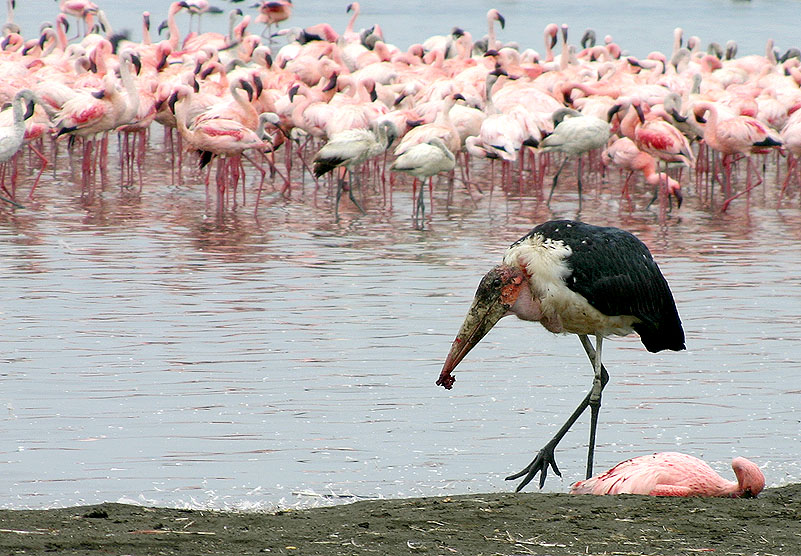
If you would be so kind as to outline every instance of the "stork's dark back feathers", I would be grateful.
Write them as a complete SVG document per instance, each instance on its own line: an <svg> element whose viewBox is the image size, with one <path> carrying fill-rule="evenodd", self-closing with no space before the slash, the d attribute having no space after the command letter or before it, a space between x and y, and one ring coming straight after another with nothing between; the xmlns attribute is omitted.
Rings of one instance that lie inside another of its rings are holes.
<svg viewBox="0 0 801 556"><path fill-rule="evenodd" d="M640 321L633 326L648 351L655 352L667 349L674 350L685 350L685 336L672 294L664 277L646 245L631 233L614 227L601 227L568 220L546 222L534 228L526 237L536 234L555 241L561 241L573 251L565 260L572 273L564 279L567 287L587 299L591 306L608 316L629 315L637 317Z"/></svg>

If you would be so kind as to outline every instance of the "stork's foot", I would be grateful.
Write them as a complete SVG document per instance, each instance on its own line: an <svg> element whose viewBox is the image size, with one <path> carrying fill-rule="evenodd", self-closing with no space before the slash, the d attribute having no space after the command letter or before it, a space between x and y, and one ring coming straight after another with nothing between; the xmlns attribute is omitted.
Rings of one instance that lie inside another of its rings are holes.
<svg viewBox="0 0 801 556"><path fill-rule="evenodd" d="M525 468L517 473L506 477L506 480L515 480L525 475L524 479L517 487L515 491L518 492L524 488L535 476L539 471L540 475L539 485L541 489L546 479L549 465L552 468L555 474L562 477L555 460L554 451L555 446L550 443L541 449L532 462Z"/></svg>

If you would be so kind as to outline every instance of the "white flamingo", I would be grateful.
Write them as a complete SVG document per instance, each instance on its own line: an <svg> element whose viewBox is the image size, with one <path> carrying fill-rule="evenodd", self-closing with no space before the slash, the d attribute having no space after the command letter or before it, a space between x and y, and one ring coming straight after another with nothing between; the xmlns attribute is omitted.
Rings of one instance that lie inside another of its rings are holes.
<svg viewBox="0 0 801 556"><path fill-rule="evenodd" d="M344 168L349 173L349 181L353 178L360 187L360 179L353 171L365 161L384 152L394 140L396 135L393 124L387 121L383 121L375 125L374 130L360 129L352 129L343 131L332 136L329 140L315 155L313 161L313 166L315 177L319 177L337 168ZM339 176L336 194L335 217L338 221L338 206L344 186L344 170ZM349 197L361 212L365 212L354 196L353 187L349 186Z"/></svg>
<svg viewBox="0 0 801 556"><path fill-rule="evenodd" d="M581 155L592 150L605 146L611 134L609 123L597 117L582 114L574 110L565 108L556 111L553 116L555 127L553 133L544 138L540 144L541 150L546 152L553 151L559 151L566 155L553 178L553 182L548 199L549 205L558 180L559 176L570 157L577 156L577 178L579 197L579 211L581 210L582 196L581 165Z"/></svg>
<svg viewBox="0 0 801 556"><path fill-rule="evenodd" d="M0 127L0 164L4 165L19 151L23 144L25 132L25 120L33 114L34 93L28 89L22 89L16 93L12 100L13 122L11 126ZM0 199L13 205L21 207L14 199L15 175L12 175L11 191L7 188L5 183L2 184L2 189L9 198L0 195ZM2 172L5 176L5 167Z"/></svg>
<svg viewBox="0 0 801 556"><path fill-rule="evenodd" d="M443 172L449 172L455 168L455 156L447 147L442 139L434 136L425 143L420 143L412 146L396 159L390 167L390 170L402 172L412 175L415 179L413 189L413 197L415 196L418 179L423 183L427 177L429 181L429 191L433 205L433 176ZM415 220L419 211L421 218L424 214L424 197L421 183L421 188L415 208Z"/></svg>

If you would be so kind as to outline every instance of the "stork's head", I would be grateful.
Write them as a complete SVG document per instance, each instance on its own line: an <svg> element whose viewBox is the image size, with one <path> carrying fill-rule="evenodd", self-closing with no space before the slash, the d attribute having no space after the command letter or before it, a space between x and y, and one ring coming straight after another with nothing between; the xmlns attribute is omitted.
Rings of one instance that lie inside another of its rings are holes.
<svg viewBox="0 0 801 556"><path fill-rule="evenodd" d="M442 369L437 385L450 389L456 379L450 373L472 348L483 338L502 317L509 315L522 290L527 288L527 277L518 266L500 265L490 270L480 282L472 304L454 341Z"/></svg>

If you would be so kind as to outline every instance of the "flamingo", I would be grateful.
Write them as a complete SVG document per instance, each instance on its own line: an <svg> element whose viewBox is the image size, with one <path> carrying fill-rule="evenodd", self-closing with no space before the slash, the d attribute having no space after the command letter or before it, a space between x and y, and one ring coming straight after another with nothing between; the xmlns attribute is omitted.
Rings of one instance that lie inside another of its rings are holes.
<svg viewBox="0 0 801 556"><path fill-rule="evenodd" d="M527 467L506 479L524 478L517 488L518 492L540 472L540 488L544 483L549 466L560 476L553 450L587 407L592 408L586 478L592 477L596 431L602 391L609 377L601 361L603 337L637 332L647 350L653 352L685 349L684 333L675 303L667 282L645 244L629 232L614 227L601 227L571 220L557 220L541 224L510 246L500 264L489 271L480 282L472 304L446 358L437 383L449 390L454 384L453 369L502 317L512 315L526 321L538 321L552 333L577 333L594 369L593 387L567 421ZM594 348L588 335L595 335L596 341Z"/></svg>
<svg viewBox="0 0 801 556"><path fill-rule="evenodd" d="M662 452L637 457L621 462L602 474L574 483L571 488L570 494L638 494L654 496L711 497L756 497L763 489L765 485L764 475L754 463L742 456L732 459L732 467L737 478L736 482L726 480L713 470L707 463L690 455L674 452Z"/></svg>
<svg viewBox="0 0 801 556"><path fill-rule="evenodd" d="M433 198L433 176L443 172L451 172L455 166L455 156L447 147L442 139L434 136L425 143L413 145L395 160L390 167L390 170L407 173L414 176L413 197L415 196L417 181L424 182L428 177L430 194ZM416 219L419 210L422 218L425 209L423 199L422 186L420 194L417 198L415 213Z"/></svg>
<svg viewBox="0 0 801 556"><path fill-rule="evenodd" d="M93 19L98 10L98 6L89 0L61 0L60 5L60 9L62 13L75 17L80 21L84 21L84 35L88 34L92 26Z"/></svg>
<svg viewBox="0 0 801 556"><path fill-rule="evenodd" d="M93 142L99 138L105 139L107 133L118 126L130 123L138 109L138 92L130 71L130 64L139 65L138 57L130 51L125 51L120 56L120 72L123 85L127 94L123 94L117 90L116 79L112 71L104 76L104 88L100 91L83 90L78 92L66 101L56 115L54 127L58 130L57 137L66 134L84 139L82 170L83 186L88 185L91 175ZM100 163L103 168L105 153L105 145L101 150Z"/></svg>
<svg viewBox="0 0 801 556"><path fill-rule="evenodd" d="M329 140L314 156L313 163L315 177L319 177L337 168L344 168L348 173L350 180L355 178L356 184L360 186L360 179L353 171L364 162L384 152L391 144L396 136L393 124L388 121L383 121L374 125L374 129L352 129L343 131L332 136ZM339 220L338 207L344 185L344 174L340 173L338 181L335 206L335 219ZM354 196L353 187L349 183L349 197L361 212L365 212Z"/></svg>
<svg viewBox="0 0 801 556"><path fill-rule="evenodd" d="M167 19L161 23L158 29L159 34L166 28L168 29L168 40L173 50L178 52L180 40L180 31L175 20L176 15L180 10L189 7L185 1L175 1L170 4L168 11Z"/></svg>
<svg viewBox="0 0 801 556"><path fill-rule="evenodd" d="M673 163L681 163L693 168L695 164L695 157L685 135L663 118L670 118L663 110L649 112L650 117L646 119L646 115L638 98L631 100L635 115L639 120L639 125L635 126L633 139L640 149L666 162Z"/></svg>
<svg viewBox="0 0 801 556"><path fill-rule="evenodd" d="M654 196L649 204L649 206L658 198L660 187L664 187L668 200L675 196L678 208L681 207L683 200L680 183L663 172L656 172L656 161L652 155L642 152L633 159L630 165L633 170L641 170L647 183L655 188Z"/></svg>
<svg viewBox="0 0 801 556"><path fill-rule="evenodd" d="M450 120L450 111L458 99L464 101L464 97L459 93L447 95L436 103L437 114L433 122L415 127L408 131L395 149L393 154L400 156L415 144L424 143L433 137L440 137L452 153L458 152L462 146L459 132Z"/></svg>
<svg viewBox="0 0 801 556"><path fill-rule="evenodd" d="M705 143L712 149L723 155L723 163L726 181L725 186L728 194L731 190L731 170L732 156L738 154L746 157L747 163L747 171L746 188L741 192L731 196L724 201L721 210L725 211L731 202L736 198L748 192L761 183L762 179L757 169L753 169L759 180L752 184L751 177L752 161L751 156L758 148L781 146L781 137L755 118L748 116L740 115L724 120L719 119L718 110L715 104L706 101L696 103L693 108L696 115L706 115L703 135Z"/></svg>
<svg viewBox="0 0 801 556"><path fill-rule="evenodd" d="M500 49L502 45L496 38L495 27L494 23L497 21L502 29L505 28L505 19L498 10L493 8L493 9L488 10L486 17L487 17L488 30L487 41L487 51Z"/></svg>
<svg viewBox="0 0 801 556"><path fill-rule="evenodd" d="M637 158L642 152L633 141L628 137L623 137L619 138L613 137L602 153L602 164L628 170L628 174L624 182L621 192L621 196L630 199L628 188L635 169L632 165Z"/></svg>
<svg viewBox="0 0 801 556"><path fill-rule="evenodd" d="M24 89L17 92L12 99L13 124L0 127L0 162L3 166L3 174L5 174L5 163L17 154L23 144L25 133L25 120L33 114L34 93L28 89ZM0 195L0 199L17 207L21 206L13 200L15 196L14 188L15 172L14 170L10 191L3 182L2 189L9 198Z"/></svg>
<svg viewBox="0 0 801 556"><path fill-rule="evenodd" d="M222 117L193 120L189 119L190 100L194 90L186 86L179 86L170 98L170 103L174 111L178 130L193 150L199 151L201 156L200 163L201 168L207 165L214 156L218 157L217 176L217 210L222 210L226 189L230 186L235 188L240 176L244 176L241 157L245 157L263 176L267 173L245 151L251 149L264 148L264 142L254 129L250 129L237 120Z"/></svg>
<svg viewBox="0 0 801 556"><path fill-rule="evenodd" d="M185 0L186 8L190 15L190 20L189 27L191 32L193 25L193 21L197 15L197 32L201 33L200 24L202 15L207 13L216 14L223 13L222 9L216 6L212 6L207 0Z"/></svg>
<svg viewBox="0 0 801 556"><path fill-rule="evenodd" d="M268 36L272 37L272 26L288 19L292 14L293 5L291 0L268 0L255 4L258 7L259 13L255 21L266 25L265 30Z"/></svg>
<svg viewBox="0 0 801 556"><path fill-rule="evenodd" d="M555 125L554 131L540 142L540 147L543 152L556 151L565 153L565 157L554 176L547 203L549 205L560 175L570 156L577 156L577 179L579 198L579 211L581 210L582 196L581 165L581 155L592 150L605 146L610 136L610 126L608 122L594 116L586 115L568 108L564 108L556 111L553 116Z"/></svg>

